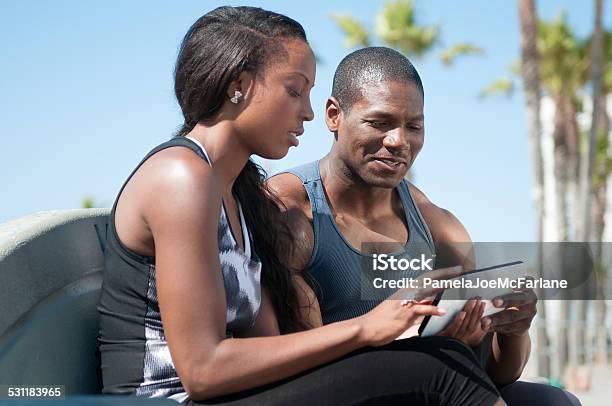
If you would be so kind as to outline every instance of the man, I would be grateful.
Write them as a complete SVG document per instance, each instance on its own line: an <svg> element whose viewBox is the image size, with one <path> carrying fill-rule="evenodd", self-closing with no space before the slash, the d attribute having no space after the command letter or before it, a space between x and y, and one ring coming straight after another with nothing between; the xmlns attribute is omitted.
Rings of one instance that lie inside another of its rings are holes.
<svg viewBox="0 0 612 406"><path fill-rule="evenodd" d="M401 255L413 256L418 252L435 253L437 268L465 262L466 254L459 249L460 243L470 242L470 237L460 221L450 212L436 206L419 189L403 179L424 144L424 91L419 75L410 62L398 52L384 47L370 47L353 52L342 60L335 73L332 94L326 103L325 120L334 137L332 150L320 160L272 177L268 183L284 203L296 238L295 266L315 281L316 297L310 289L310 324L328 323L362 315L375 306L377 302L361 300L359 259L391 244L399 244ZM494 304L506 309L483 320L476 330L462 337L463 341L475 347L484 347L484 365L492 380L499 386L510 385L520 376L530 354L529 327L536 313L536 299L532 292L521 292L506 297ZM559 403L567 400L562 391L540 385L537 392L544 397L542 401ZM527 392L514 390L515 394L501 392L505 400L520 401ZM469 301L464 310L466 314L478 314L478 301ZM435 252L441 243L450 248L442 252ZM449 335L458 336L456 327ZM528 393L532 401L535 393Z"/></svg>

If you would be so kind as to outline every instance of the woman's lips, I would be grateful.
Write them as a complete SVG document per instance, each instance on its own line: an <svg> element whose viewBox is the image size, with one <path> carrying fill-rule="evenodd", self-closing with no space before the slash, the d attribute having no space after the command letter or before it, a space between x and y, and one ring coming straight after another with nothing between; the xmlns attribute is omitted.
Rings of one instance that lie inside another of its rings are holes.
<svg viewBox="0 0 612 406"><path fill-rule="evenodd" d="M289 133L290 141L291 145L297 147L299 144L299 139L297 138L298 136L293 133Z"/></svg>
<svg viewBox="0 0 612 406"><path fill-rule="evenodd" d="M291 145L296 147L300 144L299 143L298 137L303 134L303 130L299 130L297 131L289 131L288 134L290 138Z"/></svg>

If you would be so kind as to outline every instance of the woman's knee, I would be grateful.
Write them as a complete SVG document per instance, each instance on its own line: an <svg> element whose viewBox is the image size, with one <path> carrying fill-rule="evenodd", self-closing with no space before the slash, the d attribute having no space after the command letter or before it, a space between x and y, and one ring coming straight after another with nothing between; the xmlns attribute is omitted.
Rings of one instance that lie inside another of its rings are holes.
<svg viewBox="0 0 612 406"><path fill-rule="evenodd" d="M509 406L517 405L521 406L527 404L552 404L560 406L580 406L581 404L577 397L566 391L550 385L521 381L517 381L501 389L502 396L506 401Z"/></svg>

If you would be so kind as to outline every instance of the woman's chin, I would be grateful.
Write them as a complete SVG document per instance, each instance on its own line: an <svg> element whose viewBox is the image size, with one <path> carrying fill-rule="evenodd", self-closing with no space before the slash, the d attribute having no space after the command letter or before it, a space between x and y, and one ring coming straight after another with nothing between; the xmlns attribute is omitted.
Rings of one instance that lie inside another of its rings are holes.
<svg viewBox="0 0 612 406"><path fill-rule="evenodd" d="M289 146L285 147L287 148L280 149L273 151L263 151L260 153L255 153L259 156L265 159L278 160L283 158L287 155L289 150Z"/></svg>

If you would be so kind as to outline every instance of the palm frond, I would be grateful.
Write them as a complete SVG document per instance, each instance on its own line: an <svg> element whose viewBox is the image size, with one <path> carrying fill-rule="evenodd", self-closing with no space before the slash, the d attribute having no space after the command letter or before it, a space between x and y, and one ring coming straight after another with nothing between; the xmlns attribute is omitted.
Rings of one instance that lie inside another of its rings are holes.
<svg viewBox="0 0 612 406"><path fill-rule="evenodd" d="M385 3L383 10L377 15L375 22L375 30L381 40L387 45L398 50L407 55L421 56L432 48L437 42L439 38L439 29L436 25L424 26L419 25L416 20L414 6L412 0L398 0Z"/></svg>
<svg viewBox="0 0 612 406"><path fill-rule="evenodd" d="M475 45L468 43L457 43L445 50L441 53L440 57L444 65L449 66L453 64L457 57L465 55L481 55L485 53L484 49Z"/></svg>
<svg viewBox="0 0 612 406"><path fill-rule="evenodd" d="M480 91L479 97L483 98L491 96L497 94L503 95L507 97L511 97L513 93L514 89L514 83L512 80L505 78L500 78L490 84Z"/></svg>
<svg viewBox="0 0 612 406"><path fill-rule="evenodd" d="M369 34L367 29L360 21L349 15L344 15L332 14L331 18L343 32L345 35L345 46L350 48L357 47L366 47L370 46Z"/></svg>

